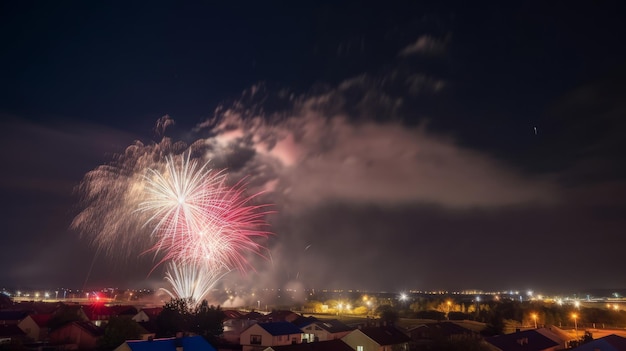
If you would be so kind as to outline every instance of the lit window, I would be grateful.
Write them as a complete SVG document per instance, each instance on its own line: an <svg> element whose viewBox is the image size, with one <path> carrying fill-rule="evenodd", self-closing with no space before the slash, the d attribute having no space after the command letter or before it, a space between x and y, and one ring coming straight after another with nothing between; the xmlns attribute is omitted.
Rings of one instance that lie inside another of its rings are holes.
<svg viewBox="0 0 626 351"><path fill-rule="evenodd" d="M357 349L355 350L360 351L364 351L364 346L357 346Z"/></svg>

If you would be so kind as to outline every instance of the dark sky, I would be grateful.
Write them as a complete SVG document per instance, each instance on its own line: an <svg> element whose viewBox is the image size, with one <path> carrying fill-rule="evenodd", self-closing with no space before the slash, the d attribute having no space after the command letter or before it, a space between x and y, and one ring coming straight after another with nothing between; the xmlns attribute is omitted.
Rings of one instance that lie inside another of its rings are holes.
<svg viewBox="0 0 626 351"><path fill-rule="evenodd" d="M77 188L86 173L112 161L131 144L148 154L162 156L177 148L171 145L179 140L217 168L226 168L234 181L246 175L251 191L267 190L262 200L274 204L275 213L268 217L274 235L265 243L268 259L252 259L255 267L246 276L231 272L223 282L272 287L297 286L397 291L407 289L530 289L565 293L594 288L625 288L626 176L626 86L626 7L618 2L485 2L481 5L462 1L433 6L414 1L392 4L353 2L304 2L286 6L270 2L233 2L223 6L205 2L85 2L5 1L0 4L0 112L3 122L0 181L2 237L0 287L110 286L135 287L160 283L162 272L147 273L155 262L125 246L107 255L91 244L91 234L70 230L71 220L83 210ZM164 114L176 123L161 135L154 128ZM112 225L98 218L92 226ZM134 166L136 160L129 156L121 160Z"/></svg>

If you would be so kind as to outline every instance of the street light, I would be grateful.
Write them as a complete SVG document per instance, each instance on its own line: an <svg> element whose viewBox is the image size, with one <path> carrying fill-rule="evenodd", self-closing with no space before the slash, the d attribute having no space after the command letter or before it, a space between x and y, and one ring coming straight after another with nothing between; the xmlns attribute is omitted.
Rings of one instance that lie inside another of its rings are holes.
<svg viewBox="0 0 626 351"><path fill-rule="evenodd" d="M446 316L449 321L449 314L452 302L449 299L447 302L447 314Z"/></svg>
<svg viewBox="0 0 626 351"><path fill-rule="evenodd" d="M577 320L578 316L575 312L574 314L573 312L572 317L574 319L575 325L575 331L576 339L578 339L577 326Z"/></svg>
<svg viewBox="0 0 626 351"><path fill-rule="evenodd" d="M538 316L537 313L532 313L531 315L534 321L535 329L539 328L537 326L537 320Z"/></svg>

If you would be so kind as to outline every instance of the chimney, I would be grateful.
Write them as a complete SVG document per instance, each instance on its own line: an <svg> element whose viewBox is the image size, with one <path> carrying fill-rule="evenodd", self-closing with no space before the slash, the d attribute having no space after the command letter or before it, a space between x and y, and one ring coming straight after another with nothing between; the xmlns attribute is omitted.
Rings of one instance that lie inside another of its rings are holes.
<svg viewBox="0 0 626 351"><path fill-rule="evenodd" d="M174 341L176 351L183 351L183 334L182 332L178 332Z"/></svg>

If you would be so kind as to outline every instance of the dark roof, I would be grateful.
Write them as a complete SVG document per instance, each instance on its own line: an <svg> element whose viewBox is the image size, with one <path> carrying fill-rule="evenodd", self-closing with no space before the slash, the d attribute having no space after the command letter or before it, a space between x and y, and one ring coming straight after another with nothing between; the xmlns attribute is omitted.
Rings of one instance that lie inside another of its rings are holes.
<svg viewBox="0 0 626 351"><path fill-rule="evenodd" d="M175 351L177 347L182 347L183 350L188 351L194 351L198 350L209 351L216 351L216 349L201 336L186 336L188 337L176 338L172 338L148 340L125 341L126 343L132 351Z"/></svg>
<svg viewBox="0 0 626 351"><path fill-rule="evenodd" d="M31 314L30 316L36 324L40 327L46 327L49 321L52 317L52 314Z"/></svg>
<svg viewBox="0 0 626 351"><path fill-rule="evenodd" d="M70 328L74 326L75 326L82 329L91 335L95 337L98 337L103 335L104 334L104 330L90 322L84 321L76 321L69 323L62 326L54 330L56 331L61 329Z"/></svg>
<svg viewBox="0 0 626 351"><path fill-rule="evenodd" d="M267 323L258 323L258 325L274 336L283 335L297 334L301 334L302 332L298 327L293 324L289 322L269 322Z"/></svg>
<svg viewBox="0 0 626 351"><path fill-rule="evenodd" d="M227 319L237 319L242 317L244 315L240 312L235 310L223 310L223 312L226 316Z"/></svg>
<svg viewBox="0 0 626 351"><path fill-rule="evenodd" d="M27 311L39 314L49 314L53 313L59 309L64 304L60 302L53 302L31 301L22 301L24 302L14 303L11 307L12 311L13 310Z"/></svg>
<svg viewBox="0 0 626 351"><path fill-rule="evenodd" d="M258 312L254 311L251 312L242 316L244 318L251 319L256 320L254 319L259 319L264 317L264 315Z"/></svg>
<svg viewBox="0 0 626 351"><path fill-rule="evenodd" d="M298 318L299 316L298 314L288 310L276 310L264 316L264 320L269 321L275 322L282 321L289 321Z"/></svg>
<svg viewBox="0 0 626 351"><path fill-rule="evenodd" d="M559 345L558 343L539 333L535 330L527 330L510 334L500 335L487 338L484 340L500 349L509 351L520 350L530 351L537 350L542 350Z"/></svg>
<svg viewBox="0 0 626 351"><path fill-rule="evenodd" d="M26 335L23 330L19 328L16 324L8 324L6 325L0 325L0 337L19 337L24 336Z"/></svg>
<svg viewBox="0 0 626 351"><path fill-rule="evenodd" d="M272 349L276 351L354 351L351 347L341 340L339 338L334 340L316 342L304 343L288 345L278 346L272 346Z"/></svg>
<svg viewBox="0 0 626 351"><path fill-rule="evenodd" d="M25 311L7 310L3 311L0 311L0 321L20 321L27 317L29 313L29 312Z"/></svg>
<svg viewBox="0 0 626 351"><path fill-rule="evenodd" d="M308 317L300 316L298 318L291 322L292 323L297 326L301 328L309 325L319 320L315 317L311 316Z"/></svg>
<svg viewBox="0 0 626 351"><path fill-rule="evenodd" d="M571 351L592 351L596 350L609 351L626 351L626 338L613 334L606 336L592 341L575 348Z"/></svg>
<svg viewBox="0 0 626 351"><path fill-rule="evenodd" d="M95 303L88 305L83 305L82 308L84 312L88 319L94 321L94 320L107 319L112 315L112 309L102 303Z"/></svg>
<svg viewBox="0 0 626 351"><path fill-rule="evenodd" d="M381 326L377 327L366 327L361 329L362 332L380 345L392 345L404 343L409 342L410 338L405 334L396 328L392 326Z"/></svg>

